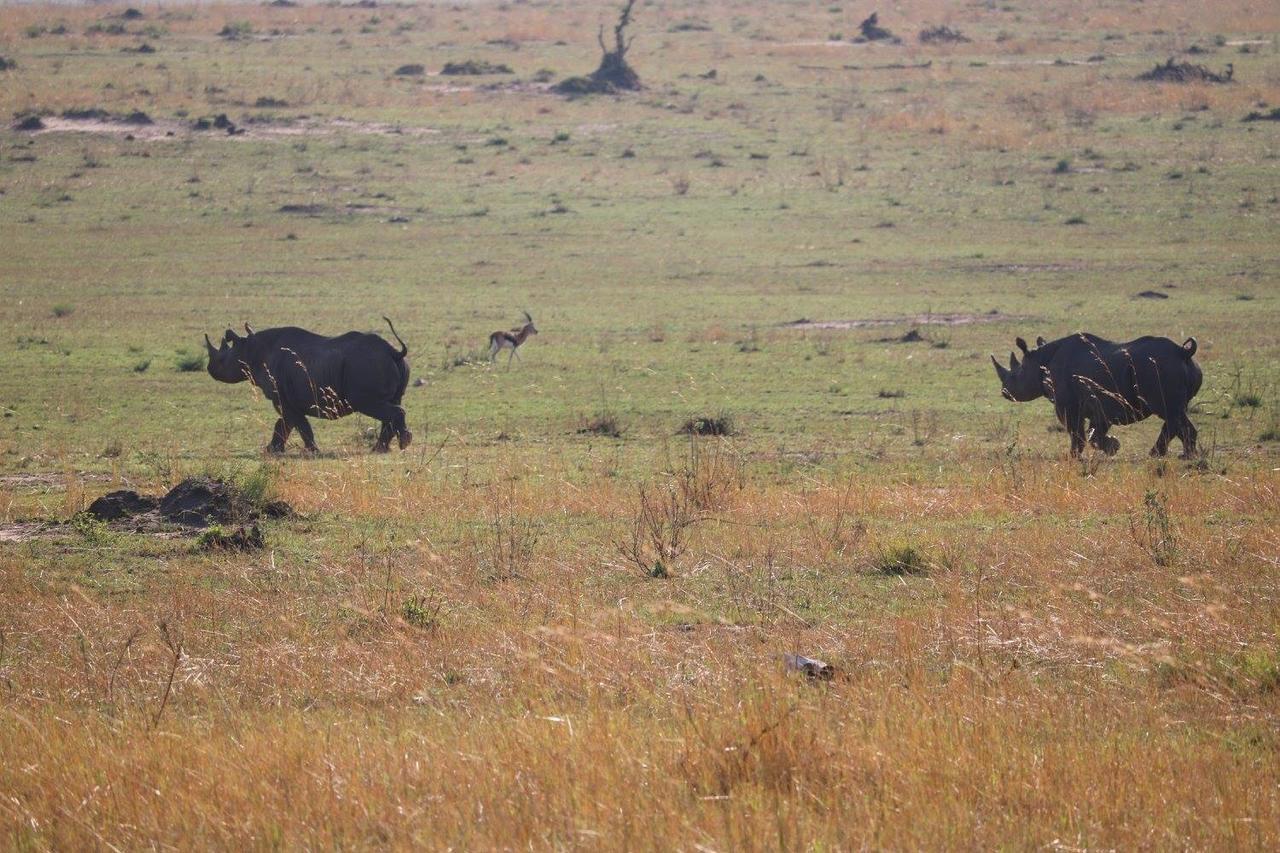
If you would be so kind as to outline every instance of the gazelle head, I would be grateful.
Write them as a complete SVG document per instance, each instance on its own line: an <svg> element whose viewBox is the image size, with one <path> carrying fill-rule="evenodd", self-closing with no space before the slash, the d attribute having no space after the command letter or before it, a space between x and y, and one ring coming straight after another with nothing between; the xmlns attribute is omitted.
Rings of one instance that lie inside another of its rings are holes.
<svg viewBox="0 0 1280 853"><path fill-rule="evenodd" d="M522 330L527 335L535 335L539 333L535 326L533 319L527 310L522 311L526 321L526 322Z"/></svg>

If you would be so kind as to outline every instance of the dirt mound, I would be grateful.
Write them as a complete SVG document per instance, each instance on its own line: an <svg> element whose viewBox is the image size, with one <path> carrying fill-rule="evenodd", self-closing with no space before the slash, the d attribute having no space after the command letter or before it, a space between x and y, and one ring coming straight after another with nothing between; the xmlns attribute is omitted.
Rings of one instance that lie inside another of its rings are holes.
<svg viewBox="0 0 1280 853"><path fill-rule="evenodd" d="M264 518L282 518L292 515L292 508L283 501L260 502L247 495L234 483L207 477L185 479L162 497L147 496L128 490L112 492L95 500L88 509L89 514L103 521L138 521L158 524L166 522L195 527L235 523L242 524Z"/></svg>
<svg viewBox="0 0 1280 853"><path fill-rule="evenodd" d="M1206 82L1224 84L1232 81L1234 70L1232 63L1227 64L1222 74L1214 73L1204 66L1185 62L1177 62L1171 57L1164 65L1157 64L1153 69L1138 76L1139 81L1186 83Z"/></svg>
<svg viewBox="0 0 1280 853"><path fill-rule="evenodd" d="M114 521L130 518L154 510L159 502L155 497L143 496L132 490L119 490L104 495L91 503L87 510L88 514L102 521Z"/></svg>
<svg viewBox="0 0 1280 853"><path fill-rule="evenodd" d="M168 520L191 526L205 526L216 523L227 523L247 514L238 490L229 484L222 481L206 478L192 478L183 481L160 500L158 509L162 517Z"/></svg>
<svg viewBox="0 0 1280 853"><path fill-rule="evenodd" d="M885 41L896 44L902 42L899 38L888 30L880 26L878 22L878 13L874 12L859 24L860 35L854 41Z"/></svg>

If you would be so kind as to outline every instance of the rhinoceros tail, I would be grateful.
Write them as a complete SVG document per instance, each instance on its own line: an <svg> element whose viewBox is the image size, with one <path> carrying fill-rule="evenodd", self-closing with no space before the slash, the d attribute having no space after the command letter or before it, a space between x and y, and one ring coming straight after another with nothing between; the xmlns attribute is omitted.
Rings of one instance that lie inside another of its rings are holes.
<svg viewBox="0 0 1280 853"><path fill-rule="evenodd" d="M387 322L392 334L400 344L401 348L399 355L399 359L404 359L408 353L408 347L400 337L394 328L394 326L388 317L384 316L383 319Z"/></svg>
<svg viewBox="0 0 1280 853"><path fill-rule="evenodd" d="M1190 359L1196 352L1198 347L1196 339L1193 337L1189 337L1182 345L1183 357Z"/></svg>

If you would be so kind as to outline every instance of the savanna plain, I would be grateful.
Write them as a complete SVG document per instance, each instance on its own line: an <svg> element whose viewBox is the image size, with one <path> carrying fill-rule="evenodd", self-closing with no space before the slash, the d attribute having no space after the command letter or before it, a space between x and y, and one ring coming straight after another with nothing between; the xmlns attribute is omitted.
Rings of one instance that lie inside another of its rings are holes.
<svg viewBox="0 0 1280 853"><path fill-rule="evenodd" d="M808 2L637 2L627 57L643 90L569 98L550 87L596 67L619 10L614 4L536 0L502 3L0 5L0 845L10 849L279 848L853 849L857 848L1278 849L1280 841L1280 9L1273 2ZM1071 459L1049 403L1003 401L988 353L1006 361L1016 336L1056 338L1080 329L1112 338L1195 336L1205 384L1191 407L1202 445L1194 459L1148 458L1158 420L1115 429L1120 453ZM404 398L414 444L374 455L372 420L314 421L320 454L263 455L276 414L250 386L217 384L203 371L204 339L244 325L387 332L385 314L408 343L413 381ZM95 497L120 488L154 495L198 474L235 483L249 502L288 501L294 514L261 521L262 548L215 548L216 534L103 523L83 514ZM486 359L487 334L516 324L527 309L539 328L510 365ZM1172 82L1137 78L1172 59L1210 73ZM786 652L827 661L830 680L787 671ZM855 41L870 12L899 40ZM921 30L943 26L967 40L920 41Z"/></svg>

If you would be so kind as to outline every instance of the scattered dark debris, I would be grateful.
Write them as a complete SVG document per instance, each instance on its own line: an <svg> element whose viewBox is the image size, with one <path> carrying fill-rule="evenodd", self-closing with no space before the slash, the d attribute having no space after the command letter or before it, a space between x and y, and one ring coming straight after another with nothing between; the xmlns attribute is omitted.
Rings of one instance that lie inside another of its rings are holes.
<svg viewBox="0 0 1280 853"><path fill-rule="evenodd" d="M329 208L323 204L286 204L279 207L278 212L283 213L304 215L307 216L318 216L328 212Z"/></svg>
<svg viewBox="0 0 1280 853"><path fill-rule="evenodd" d="M932 66L932 60L910 64L896 62L892 63L864 66L853 64L848 64L842 65L842 70L900 70L927 69Z"/></svg>
<svg viewBox="0 0 1280 853"><path fill-rule="evenodd" d="M735 426L732 416L725 414L714 416L699 416L688 419L678 430L678 434L709 436L731 436L735 434Z"/></svg>
<svg viewBox="0 0 1280 853"><path fill-rule="evenodd" d="M126 124L141 126L151 125L155 123L144 111L136 110L120 118L120 121Z"/></svg>
<svg viewBox="0 0 1280 853"><path fill-rule="evenodd" d="M670 25L668 29L668 33L693 32L707 32L712 30L711 24L704 19L696 17L689 17Z"/></svg>
<svg viewBox="0 0 1280 853"><path fill-rule="evenodd" d="M624 432L624 428L616 414L609 412L603 412L593 417L577 430L577 434L587 434L604 436L614 438L621 438Z"/></svg>
<svg viewBox="0 0 1280 853"><path fill-rule="evenodd" d="M811 679L829 681L833 679L835 672L834 667L823 661L815 659L796 653L783 653L784 667L787 672L801 674Z"/></svg>
<svg viewBox="0 0 1280 853"><path fill-rule="evenodd" d="M16 61L7 59L0 55L0 71L4 71L18 67Z"/></svg>
<svg viewBox="0 0 1280 853"><path fill-rule="evenodd" d="M145 54L152 54L156 52L156 48L145 42L135 47L125 47L120 50L124 53Z"/></svg>
<svg viewBox="0 0 1280 853"><path fill-rule="evenodd" d="M414 63L405 64L397 68L393 73L397 76L421 76L425 74L425 65Z"/></svg>
<svg viewBox="0 0 1280 853"><path fill-rule="evenodd" d="M21 117L14 122L13 129L19 131L37 131L45 129L45 124L38 115L31 114Z"/></svg>
<svg viewBox="0 0 1280 853"><path fill-rule="evenodd" d="M860 36L855 38L854 41L886 41L896 44L900 44L901 40L891 32L878 25L878 13L874 12L859 24Z"/></svg>
<svg viewBox="0 0 1280 853"><path fill-rule="evenodd" d="M244 129L236 126L228 117L224 112L211 119L204 117L198 118L192 125L192 130L202 131L206 131L212 128L223 130L229 135L239 135L245 133Z"/></svg>
<svg viewBox="0 0 1280 853"><path fill-rule="evenodd" d="M697 75L698 78L706 80L713 80L717 79L717 70L713 68L703 73Z"/></svg>
<svg viewBox="0 0 1280 853"><path fill-rule="evenodd" d="M272 0L268 5L272 7L283 8L292 8L298 5L294 0Z"/></svg>
<svg viewBox="0 0 1280 853"><path fill-rule="evenodd" d="M261 550L266 546L261 528L255 523L248 527L241 526L229 533L224 531L220 526L213 526L200 535L195 545L197 551L238 551Z"/></svg>
<svg viewBox="0 0 1280 853"><path fill-rule="evenodd" d="M93 107L88 108L70 108L63 111L61 115L63 119L90 121L88 120L106 121L111 118L110 113L104 109Z"/></svg>
<svg viewBox="0 0 1280 853"><path fill-rule="evenodd" d="M513 69L505 64L488 62L483 60L469 60L461 62L450 62L445 64L440 73L446 76L476 76L502 74L514 74Z"/></svg>
<svg viewBox="0 0 1280 853"><path fill-rule="evenodd" d="M896 338L890 338L889 341L900 343L910 343L921 342L925 340L924 336L920 333L918 329L914 328Z"/></svg>
<svg viewBox="0 0 1280 853"><path fill-rule="evenodd" d="M1203 82L1224 84L1232 81L1234 72L1233 63L1227 63L1224 72L1220 74L1211 71L1204 66L1185 62L1177 62L1170 57L1164 65L1157 64L1153 69L1138 76L1137 80L1144 81L1183 83Z"/></svg>
<svg viewBox="0 0 1280 853"><path fill-rule="evenodd" d="M1168 294L1162 293L1158 291L1150 290L1145 290L1136 294L1135 293L1135 298L1149 299L1162 300L1170 298Z"/></svg>
<svg viewBox="0 0 1280 853"><path fill-rule="evenodd" d="M923 29L918 35L918 39L921 43L928 44L953 43L970 43L972 40L959 31L944 25Z"/></svg>
<svg viewBox="0 0 1280 853"><path fill-rule="evenodd" d="M423 377L419 377L413 381L413 387L423 387L427 385L427 382Z"/></svg>
<svg viewBox="0 0 1280 853"><path fill-rule="evenodd" d="M288 104L285 100L267 96L263 96L256 99L254 106L257 108L287 108Z"/></svg>
<svg viewBox="0 0 1280 853"><path fill-rule="evenodd" d="M1252 111L1245 116L1241 121L1245 122L1272 121L1280 121L1280 107L1272 108L1269 113L1264 113L1257 111Z"/></svg>
<svg viewBox="0 0 1280 853"><path fill-rule="evenodd" d="M1029 319L1021 316L1010 315L994 310L984 314L962 313L930 313L911 316L841 320L817 320L809 318L802 318L780 324L782 327L804 331L811 330L851 330L865 328L886 327L907 324L922 326L932 325L951 326L1004 322ZM890 337L890 342L899 339Z"/></svg>

